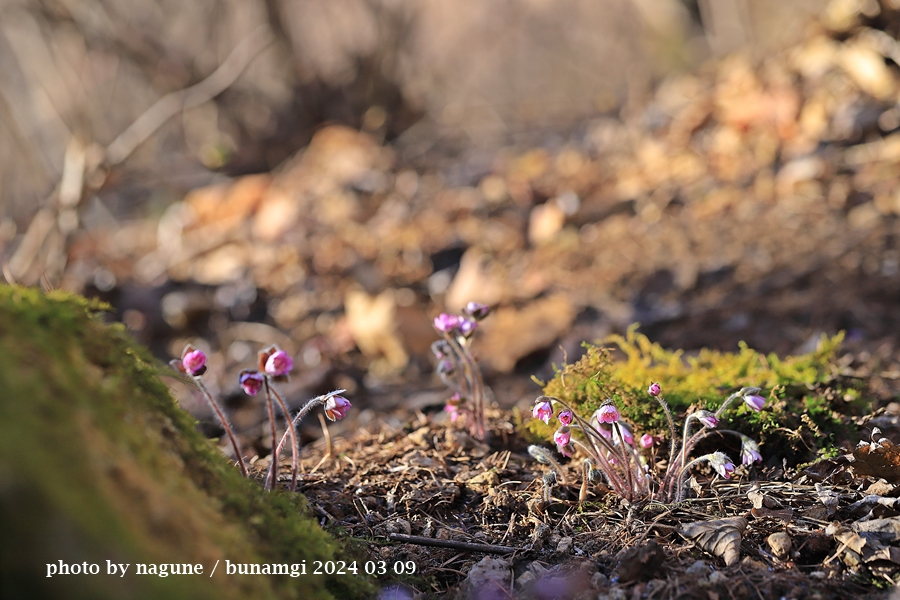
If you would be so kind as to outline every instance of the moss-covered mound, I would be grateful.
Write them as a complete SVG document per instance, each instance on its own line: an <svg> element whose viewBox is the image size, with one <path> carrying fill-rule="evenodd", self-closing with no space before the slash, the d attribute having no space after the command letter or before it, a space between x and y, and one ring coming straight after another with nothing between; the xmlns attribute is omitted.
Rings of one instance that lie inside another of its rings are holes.
<svg viewBox="0 0 900 600"><path fill-rule="evenodd" d="M46 296L34 290L0 286L0 598L349 598L369 596L372 591L364 577L312 575L313 561L335 559L342 548L306 514L302 495L264 494L256 483L245 479L195 428L194 420L177 406L158 376L154 361L118 327L105 325L94 314L99 307L77 297L53 293ZM307 575L228 575L225 560L235 563L306 565ZM138 565L201 564L203 575L136 575ZM48 578L48 564L60 565L98 566L98 575L58 575ZM108 562L130 564L126 576L107 575Z"/></svg>
<svg viewBox="0 0 900 600"><path fill-rule="evenodd" d="M585 344L586 353L579 361L558 367L554 378L546 383L538 381L546 395L563 399L586 417L591 415L607 397L613 399L627 422L635 425L638 432L669 436L664 412L646 390L651 382L660 382L665 398L678 417L691 406L715 410L732 393L743 387L760 387L768 400L764 411L757 413L737 401L725 413L721 428L736 429L762 442L769 457L788 457L791 464L809 460L826 451L848 431L851 416L861 414L870 407L861 392L859 380L840 376L835 354L844 336L823 337L815 352L781 359L775 354L764 355L743 344L735 354L702 349L696 356L687 356L680 350L670 351L651 341L632 326L624 336L612 335L601 345ZM536 419L529 422L529 429L544 440L551 439L555 421L549 427ZM623 355L620 360L613 357L613 350Z"/></svg>

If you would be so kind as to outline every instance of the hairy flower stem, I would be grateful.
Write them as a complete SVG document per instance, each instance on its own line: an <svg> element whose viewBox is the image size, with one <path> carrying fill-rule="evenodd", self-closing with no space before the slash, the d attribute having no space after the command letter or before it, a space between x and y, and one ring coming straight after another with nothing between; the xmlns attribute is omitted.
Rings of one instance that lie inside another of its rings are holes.
<svg viewBox="0 0 900 600"><path fill-rule="evenodd" d="M311 410L317 406L325 404L331 397L339 395L345 392L345 389L339 389L317 397L310 400L306 403L294 417L291 424L296 432L296 427L299 423ZM276 452L280 453L287 440L289 434L286 430L277 446Z"/></svg>
<svg viewBox="0 0 900 600"><path fill-rule="evenodd" d="M689 469L694 465L704 461L709 461L709 455L705 455L692 460L692 461L679 470L678 477L679 482L677 487L678 491L677 495L674 501L677 503L683 501L683 482L686 478Z"/></svg>
<svg viewBox="0 0 900 600"><path fill-rule="evenodd" d="M530 445L528 448L528 453L540 463L549 465L554 469L562 485L567 485L567 482L565 474L561 466L553 457L553 456L542 447L537 445Z"/></svg>
<svg viewBox="0 0 900 600"><path fill-rule="evenodd" d="M663 397L660 395L655 397L662 407L666 416L670 431L670 448L668 465L672 465L674 463L676 450L676 430L672 414L668 404Z"/></svg>
<svg viewBox="0 0 900 600"><path fill-rule="evenodd" d="M241 448L225 415L222 409L210 392L199 376L195 376L192 378L205 397L210 406L216 414L233 447L241 473L244 477L248 476L247 469L242 454Z"/></svg>
<svg viewBox="0 0 900 600"><path fill-rule="evenodd" d="M484 409L484 402L483 383L480 372L467 348L465 341L461 342L455 337L447 333L441 333L453 351L458 364L462 364L464 375L468 390L467 399L472 403L472 423L470 427L470 432L479 441L485 441L486 431Z"/></svg>
<svg viewBox="0 0 900 600"><path fill-rule="evenodd" d="M292 447L291 491L295 491L299 468L299 450L296 429L288 408L283 398L269 381L269 377L266 377L264 381L267 397L273 394L278 403L286 422L287 428L286 434L290 434ZM276 448L276 453L273 457L273 465L277 470L277 462L280 454L281 446Z"/></svg>
<svg viewBox="0 0 900 600"><path fill-rule="evenodd" d="M275 477L278 465L279 452L276 448L276 444L277 436L275 419L274 404L269 392L268 377L265 378L266 396L266 405L270 427L272 446L272 453L271 462L264 487L264 490L270 491L274 489Z"/></svg>

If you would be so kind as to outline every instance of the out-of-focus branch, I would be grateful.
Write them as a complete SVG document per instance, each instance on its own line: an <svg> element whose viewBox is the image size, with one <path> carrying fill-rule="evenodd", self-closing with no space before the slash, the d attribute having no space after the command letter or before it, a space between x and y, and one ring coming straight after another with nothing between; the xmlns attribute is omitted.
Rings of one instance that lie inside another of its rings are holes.
<svg viewBox="0 0 900 600"><path fill-rule="evenodd" d="M275 40L268 25L261 25L239 43L218 68L204 80L190 87L167 94L156 102L115 139L106 149L105 162L109 167L122 162L141 144L169 119L180 111L194 107L210 100L220 94L232 85L254 58Z"/></svg>

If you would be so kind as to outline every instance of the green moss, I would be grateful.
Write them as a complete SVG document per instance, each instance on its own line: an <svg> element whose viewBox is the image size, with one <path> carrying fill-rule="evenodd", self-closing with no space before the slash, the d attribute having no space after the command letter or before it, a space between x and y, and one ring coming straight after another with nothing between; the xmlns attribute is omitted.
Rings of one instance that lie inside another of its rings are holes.
<svg viewBox="0 0 900 600"><path fill-rule="evenodd" d="M560 398L578 409L583 416L590 416L606 398L612 398L627 422L634 424L639 433L669 435L665 416L658 403L646 393L650 382L660 382L665 398L676 415L683 414L691 404L714 411L732 393L743 387L760 387L767 398L767 408L759 414L737 401L726 412L721 427L739 430L768 444L768 454L789 452L798 460L826 445L834 434L844 432L848 416L865 410L867 406L856 381L840 378L834 357L844 335L822 338L814 352L782 359L773 354L764 355L741 343L737 353L724 353L705 349L690 357L680 350L667 350L652 342L632 325L624 336L614 335L604 340L603 346L585 343L586 354L576 363L555 368L555 377L547 383L538 381L546 395ZM527 427L545 441L551 436L553 428L533 419ZM614 351L622 356L614 360Z"/></svg>
<svg viewBox="0 0 900 600"><path fill-rule="evenodd" d="M235 563L296 563L337 558L346 551L309 517L302 495L282 493L264 494L256 483L245 479L195 427L195 421L176 404L158 376L156 362L145 350L134 345L120 326L105 326L95 313L104 307L75 296L0 285L0 529L0 596L7 598L294 598L367 597L374 590L364 577L225 575L225 559ZM205 575L160 577L134 574L136 563L202 563ZM46 563L96 563L102 574L46 577ZM126 577L106 576L107 561L132 564ZM217 560L221 561L212 579L208 576Z"/></svg>

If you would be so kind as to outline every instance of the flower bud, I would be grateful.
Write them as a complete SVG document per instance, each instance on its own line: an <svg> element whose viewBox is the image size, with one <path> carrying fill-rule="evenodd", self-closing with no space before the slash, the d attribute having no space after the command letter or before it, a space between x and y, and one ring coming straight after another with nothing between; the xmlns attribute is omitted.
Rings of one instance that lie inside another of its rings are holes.
<svg viewBox="0 0 900 600"><path fill-rule="evenodd" d="M761 462L763 457L762 456L758 444L751 438L741 435L742 444L741 451L742 465L749 465L755 462Z"/></svg>
<svg viewBox="0 0 900 600"><path fill-rule="evenodd" d="M471 336L477 328L478 324L475 320L463 318L459 320L458 327L459 332L463 337L467 338Z"/></svg>
<svg viewBox="0 0 900 600"><path fill-rule="evenodd" d="M700 410L694 413L694 417L702 423L705 427L712 428L716 428L718 424L719 420L712 412L705 410Z"/></svg>
<svg viewBox="0 0 900 600"><path fill-rule="evenodd" d="M329 420L334 421L342 419L352 405L347 399L341 396L330 396L324 406L324 412Z"/></svg>
<svg viewBox="0 0 900 600"><path fill-rule="evenodd" d="M654 445L655 441L654 437L649 434L643 434L639 441L641 447L645 449L649 449Z"/></svg>
<svg viewBox="0 0 900 600"><path fill-rule="evenodd" d="M268 357L265 364L265 371L269 376L276 377L281 377L289 374L293 367L293 360L284 350L277 350Z"/></svg>
<svg viewBox="0 0 900 600"><path fill-rule="evenodd" d="M567 446L571 441L571 432L570 428L566 426L561 426L554 434L554 441L558 447L558 448Z"/></svg>
<svg viewBox="0 0 900 600"><path fill-rule="evenodd" d="M533 408L533 417L536 419L540 419L549 425L549 421L553 414L553 411L551 402L539 398Z"/></svg>
<svg viewBox="0 0 900 600"><path fill-rule="evenodd" d="M733 473L735 466L727 455L721 452L715 452L705 457L713 468L717 471L720 476L727 479Z"/></svg>
<svg viewBox="0 0 900 600"><path fill-rule="evenodd" d="M743 401L753 410L757 412L761 411L766 404L766 400L762 396L755 394L749 394L743 396Z"/></svg>
<svg viewBox="0 0 900 600"><path fill-rule="evenodd" d="M463 311L464 312L476 320L479 321L486 317L490 311L490 307L484 304L469 301Z"/></svg>
<svg viewBox="0 0 900 600"><path fill-rule="evenodd" d="M613 423L618 421L620 417L618 410L611 400L607 400L595 413L598 423Z"/></svg>
<svg viewBox="0 0 900 600"><path fill-rule="evenodd" d="M563 409L558 415L558 419L562 425L567 426L571 424L574 419L574 416L571 410L567 409Z"/></svg>
<svg viewBox="0 0 900 600"><path fill-rule="evenodd" d="M659 396L661 392L661 388L659 384L655 382L652 382L648 389L648 393L652 396L655 397Z"/></svg>
<svg viewBox="0 0 900 600"><path fill-rule="evenodd" d="M190 345L185 347L182 355L181 362L185 372L194 377L198 377L204 374L207 370L206 366L207 358L206 354L202 351L197 349Z"/></svg>
<svg viewBox="0 0 900 600"><path fill-rule="evenodd" d="M262 374L255 370L244 369L240 372L239 379L239 383L245 393L251 396L255 396L262 388L264 383L264 378Z"/></svg>

